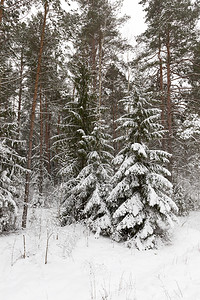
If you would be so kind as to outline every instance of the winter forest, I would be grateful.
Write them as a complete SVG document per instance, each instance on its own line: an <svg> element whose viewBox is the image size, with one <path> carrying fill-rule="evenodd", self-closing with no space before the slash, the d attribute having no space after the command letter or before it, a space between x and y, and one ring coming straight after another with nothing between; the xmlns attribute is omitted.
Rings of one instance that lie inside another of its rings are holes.
<svg viewBox="0 0 200 300"><path fill-rule="evenodd" d="M25 290L18 289L15 299L111 300L186 299L191 300L200 299L200 272L196 278L184 277L183 266L195 271L200 244L200 184L200 110L198 102L200 98L200 4L198 0L131 0L139 3L144 12L146 28L131 44L123 35L121 30L130 17L121 13L124 0L0 0L0 249L1 259L10 261L0 268L0 292L6 300L13 299L5 273L16 281L19 276L21 267L25 272L36 274L35 266L41 264L42 254L49 268L48 272L43 269L46 285L33 293L34 288L29 286L32 294L27 298ZM87 263L85 280L82 292L64 290L58 294L58 284L66 286L70 270L74 281L80 282L80 261L83 257ZM165 276L150 268L157 263L156 258L161 261ZM102 266L114 272L109 287ZM148 267L150 275L155 273L158 283L153 288L147 272ZM129 257L118 266L112 258ZM175 261L169 269L163 264L166 260ZM129 278L130 273L145 282L137 282ZM50 285L54 271L58 279L54 278L55 289ZM173 283L166 279L172 272L175 279ZM66 263L67 272L59 273ZM95 252L98 259L92 261ZM74 259L78 265L73 268ZM36 277L35 286L40 281ZM185 290L186 282L190 289ZM23 283L26 277L21 277Z"/></svg>

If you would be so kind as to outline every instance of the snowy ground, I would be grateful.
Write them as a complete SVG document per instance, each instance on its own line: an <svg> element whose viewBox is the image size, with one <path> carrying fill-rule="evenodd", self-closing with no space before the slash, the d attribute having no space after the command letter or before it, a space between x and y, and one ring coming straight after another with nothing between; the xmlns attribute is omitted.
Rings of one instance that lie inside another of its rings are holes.
<svg viewBox="0 0 200 300"><path fill-rule="evenodd" d="M41 210L36 217L32 217L30 221L30 228L23 232L0 236L0 300L107 300L166 300L184 299L195 300L200 300L200 212L191 213L189 217L181 218L175 229L171 244L155 250L141 252L125 248L122 244L113 243L109 239L103 238L97 239L85 229L79 225L59 228L56 224L52 215L49 211ZM47 264L44 263L47 237L49 237L49 247ZM26 242L25 260L23 257L24 253L23 234Z"/></svg>

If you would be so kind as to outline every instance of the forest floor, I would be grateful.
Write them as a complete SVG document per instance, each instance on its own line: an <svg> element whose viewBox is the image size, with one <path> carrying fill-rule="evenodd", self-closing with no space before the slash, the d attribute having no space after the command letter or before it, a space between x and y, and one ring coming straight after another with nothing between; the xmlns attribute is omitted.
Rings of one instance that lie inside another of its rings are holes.
<svg viewBox="0 0 200 300"><path fill-rule="evenodd" d="M126 248L123 244L118 244L106 238L101 237L97 239L83 227L79 225L73 225L60 228L56 223L55 213L50 210L32 211L28 229L10 234L0 236L0 300L7 300L112 300L172 300L179 299L200 300L200 212L193 212L189 216L179 219L179 223L175 226L170 244L162 246L157 250L141 251ZM47 239L49 244L48 249L47 264L45 264L45 258ZM25 241L25 252L24 249L24 239Z"/></svg>

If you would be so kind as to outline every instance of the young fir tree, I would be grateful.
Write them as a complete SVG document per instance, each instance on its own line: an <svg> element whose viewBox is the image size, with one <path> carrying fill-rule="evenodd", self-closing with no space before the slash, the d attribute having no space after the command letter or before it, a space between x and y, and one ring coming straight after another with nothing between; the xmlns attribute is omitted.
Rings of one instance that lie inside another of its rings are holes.
<svg viewBox="0 0 200 300"><path fill-rule="evenodd" d="M87 146L86 166L82 169L76 178L65 202L65 207L73 207L74 213L77 219L84 219L89 227L93 231L101 231L102 234L110 234L111 230L111 220L110 213L107 206L106 200L109 188L110 177L112 173L110 162L113 157L111 153L113 150L108 142L110 137L105 132L105 124L99 120L95 122L93 130L91 134L83 137ZM62 216L66 218L68 211Z"/></svg>
<svg viewBox="0 0 200 300"><path fill-rule="evenodd" d="M0 162L1 160L0 167L0 233L3 231L7 231L13 229L15 225L15 222L18 210L18 206L20 205L20 201L22 196L23 184L22 178L24 174L23 163L24 163L23 159L18 152L14 149L19 142L13 139L9 141L1 136L0 139ZM11 144L14 142L15 146Z"/></svg>
<svg viewBox="0 0 200 300"><path fill-rule="evenodd" d="M2 94L0 94L2 101L7 94L7 104L5 107L3 102L1 103L0 114L0 232L8 230L13 228L16 215L17 211L17 207L20 203L21 194L23 190L23 177L25 169L23 168L24 164L24 159L22 156L22 148L23 141L18 139L18 126L15 111L14 112L11 105L11 101L13 94L7 93L4 94L5 89L1 89ZM8 108L7 105L11 107Z"/></svg>
<svg viewBox="0 0 200 300"><path fill-rule="evenodd" d="M153 139L160 139L162 136L162 127L158 122L160 115L160 111L150 107L151 99L150 95L141 90L141 88L135 87L130 96L124 99L123 102L127 113L119 119L119 129L125 133L120 138L125 145L114 160L115 163L119 165L119 169L112 178L113 188L107 200L110 204L113 215L114 231L113 238L118 241L127 241L129 246L135 245L139 249L146 249L156 247L157 239L165 235L166 229L171 226L174 218L173 210L178 209L171 198L172 185L166 177L171 175L165 166L170 156L168 153L160 150L150 150L147 145Z"/></svg>

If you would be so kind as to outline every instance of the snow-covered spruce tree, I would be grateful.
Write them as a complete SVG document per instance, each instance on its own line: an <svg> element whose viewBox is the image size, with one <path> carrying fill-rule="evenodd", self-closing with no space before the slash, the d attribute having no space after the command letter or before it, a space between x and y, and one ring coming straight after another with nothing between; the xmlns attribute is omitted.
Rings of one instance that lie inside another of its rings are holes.
<svg viewBox="0 0 200 300"><path fill-rule="evenodd" d="M22 184L23 165L24 163L22 156L22 144L20 130L18 126L17 120L16 106L15 108L18 88L17 80L15 80L18 76L16 69L17 64L14 57L12 48L13 50L14 40L13 42L14 31L10 27L15 28L17 24L18 14L16 10L15 18L14 20L10 14L5 19L3 15L2 25L0 40L2 47L0 47L0 115L0 233L3 231L7 231L13 228L15 224L15 220L17 209L17 205L23 189ZM7 20L12 23L7 24Z"/></svg>
<svg viewBox="0 0 200 300"><path fill-rule="evenodd" d="M153 139L160 139L162 136L162 127L159 123L160 115L160 111L150 107L151 99L151 95L142 91L141 88L135 87L129 96L123 100L124 105L127 113L119 119L119 130L124 133L120 138L124 143L124 147L113 161L120 166L112 179L113 188L107 200L110 203L113 216L114 229L113 238L118 241L126 241L128 246L135 246L139 249L147 249L156 247L157 239L166 237L167 230L172 224L175 217L173 211L178 210L171 197L172 184L166 177L170 176L170 173L165 166L168 162L170 155L166 152L159 150L150 150L147 145Z"/></svg>
<svg viewBox="0 0 200 300"><path fill-rule="evenodd" d="M66 210L63 214L63 218L68 218L68 211L71 212L73 207L75 219L85 220L90 229L95 232L98 231L104 234L109 235L111 231L111 219L106 200L109 189L110 178L112 174L112 170L109 162L113 159L112 153L113 149L108 142L110 137L105 132L105 124L99 120L95 122L93 130L91 134L83 137L87 145L87 158L86 165L80 172L73 183L68 195L69 196L64 203Z"/></svg>
<svg viewBox="0 0 200 300"><path fill-rule="evenodd" d="M0 131L0 233L4 231L8 231L14 228L17 211L17 205L19 205L21 194L23 190L22 186L23 182L22 180L25 169L23 168L24 160L20 153L19 149L22 148L21 145L22 141L20 142L17 138L17 134L16 130L15 123L10 120L10 124L8 121L8 117L7 115L8 111L4 111L4 116L1 109L0 114L0 124L1 122ZM14 133L15 135L16 138L14 138Z"/></svg>
<svg viewBox="0 0 200 300"><path fill-rule="evenodd" d="M95 97L90 88L91 86L91 75L87 67L87 63L81 55L74 55L73 60L69 65L70 70L72 74L71 78L73 86L73 91L70 95L70 91L64 100L66 104L63 108L59 130L60 134L54 142L56 149L61 171L59 171L66 177L69 170L71 178L71 169L76 177L80 171L85 166L87 153L86 150L86 146L84 137L92 132L93 125L92 125L95 119Z"/></svg>
<svg viewBox="0 0 200 300"><path fill-rule="evenodd" d="M60 160L63 165L60 172L62 183L62 203L61 224L64 225L69 222L87 219L90 227L94 230L102 224L101 228L106 227L102 220L108 221L105 215L109 215L107 209L103 202L106 197L105 193L107 181L111 171L108 162L113 158L109 153L112 149L107 142L103 121L99 121L97 109L97 95L95 95L91 86L91 74L88 68L88 62L80 53L79 57L75 55L76 60L70 65L72 74L72 80L74 87L73 96L68 99L63 116L63 121L61 125L62 135L60 141L56 142L59 147L64 148Z"/></svg>
<svg viewBox="0 0 200 300"><path fill-rule="evenodd" d="M90 72L88 71L87 64L81 56L81 61L76 55L70 65L70 69L72 73L72 81L74 88L73 95L69 95L65 98L66 103L62 112L60 125L59 126L59 135L54 140L54 146L56 154L54 160L59 166L59 170L57 175L60 179L60 185L58 185L58 189L62 192L62 196L61 203L65 203L69 197L73 186L76 185L76 178L82 169L86 166L87 156L87 144L85 138L85 136L89 135L92 131L94 119L94 112L95 108L94 103L94 94L90 91L91 79ZM79 214L73 206L74 205L68 202L67 206L64 204L64 215L62 215L62 222L63 226L69 219L73 218L78 221L79 217Z"/></svg>

